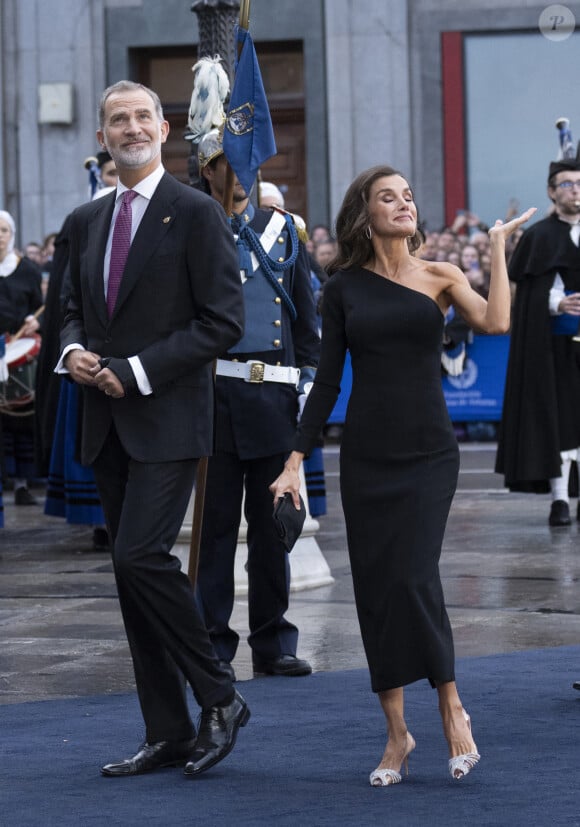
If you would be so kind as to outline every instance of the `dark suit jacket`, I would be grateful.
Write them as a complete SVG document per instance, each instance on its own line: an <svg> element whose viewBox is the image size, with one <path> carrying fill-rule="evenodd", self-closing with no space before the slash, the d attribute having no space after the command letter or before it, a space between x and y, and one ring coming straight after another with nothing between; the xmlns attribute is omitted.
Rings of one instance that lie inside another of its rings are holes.
<svg viewBox="0 0 580 827"><path fill-rule="evenodd" d="M82 432L82 461L89 465L99 453L113 421L126 452L137 461L157 462L187 459L211 454L214 419L212 360L238 340L243 329L243 302L237 252L224 211L215 200L183 184L165 172L149 204L131 246L113 317L108 319L104 290L103 263L114 203L115 193L84 205L72 213L70 231L70 260L71 296L61 335L61 349L76 341L102 357L114 357L111 367L123 379L127 394L123 399L112 399L96 389L84 386L85 399ZM139 356L154 392L150 396L140 395L126 357Z"/></svg>

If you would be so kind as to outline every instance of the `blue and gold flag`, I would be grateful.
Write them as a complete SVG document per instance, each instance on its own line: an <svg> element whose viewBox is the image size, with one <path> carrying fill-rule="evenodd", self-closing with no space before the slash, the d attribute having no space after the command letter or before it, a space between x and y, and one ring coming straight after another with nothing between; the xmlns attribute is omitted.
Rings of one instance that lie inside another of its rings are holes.
<svg viewBox="0 0 580 827"><path fill-rule="evenodd" d="M269 109L252 38L246 29L238 27L238 42L242 45L241 52L235 68L235 74L223 137L223 150L230 165L245 191L249 194L260 166L277 152Z"/></svg>

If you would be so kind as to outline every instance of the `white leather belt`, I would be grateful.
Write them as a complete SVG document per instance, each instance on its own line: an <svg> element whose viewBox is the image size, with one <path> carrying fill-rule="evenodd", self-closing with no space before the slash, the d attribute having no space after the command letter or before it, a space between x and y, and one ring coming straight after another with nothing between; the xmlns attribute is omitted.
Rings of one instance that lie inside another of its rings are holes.
<svg viewBox="0 0 580 827"><path fill-rule="evenodd" d="M273 382L293 385L298 388L300 373L299 368L286 366L276 366L255 360L240 362L218 359L216 365L216 375L242 379L249 383Z"/></svg>

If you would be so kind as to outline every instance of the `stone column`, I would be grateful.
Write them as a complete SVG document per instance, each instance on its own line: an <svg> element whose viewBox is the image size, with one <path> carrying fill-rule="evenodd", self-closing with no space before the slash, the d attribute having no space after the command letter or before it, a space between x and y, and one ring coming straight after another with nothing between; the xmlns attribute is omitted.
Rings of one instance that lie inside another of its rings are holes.
<svg viewBox="0 0 580 827"><path fill-rule="evenodd" d="M355 3L350 0L324 0L324 5L329 149L329 176L331 216L335 217L347 188L358 173L375 164L388 164L411 175L411 150L412 144L409 54L410 48L409 21L409 0L359 0Z"/></svg>
<svg viewBox="0 0 580 827"><path fill-rule="evenodd" d="M192 4L191 9L198 17L199 40L198 49L198 57L220 55L231 78L234 63L235 51L234 34L236 24L239 18L240 4L239 0L197 0Z"/></svg>

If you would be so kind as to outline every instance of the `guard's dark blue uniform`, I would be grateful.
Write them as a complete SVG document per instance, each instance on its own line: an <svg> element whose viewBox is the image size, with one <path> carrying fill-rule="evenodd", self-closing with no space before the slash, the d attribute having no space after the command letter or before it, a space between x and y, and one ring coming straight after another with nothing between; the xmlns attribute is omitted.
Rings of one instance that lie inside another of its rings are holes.
<svg viewBox="0 0 580 827"><path fill-rule="evenodd" d="M319 354L319 336L307 254L303 245L299 243L298 255L292 267L275 273L295 307L298 318L293 322L286 306L260 267L244 282L245 335L223 358L243 362L254 359L270 365L301 367L300 390L293 385L272 382L250 383L238 378L216 376L217 396L216 445L214 455L209 459L197 584L200 603L211 638L220 659L230 662L236 654L239 636L229 625L234 599L234 561L245 487L245 515L247 522L250 644L254 662L272 661L282 655L296 655L298 630L283 617L288 608L290 576L288 555L276 534L272 517L273 501L268 487L281 472L294 438L298 408L298 395L306 382L312 381ZM272 210L255 210L250 203L241 217L260 237L272 217ZM268 255L275 261L288 260L292 246L288 229L282 229Z"/></svg>

